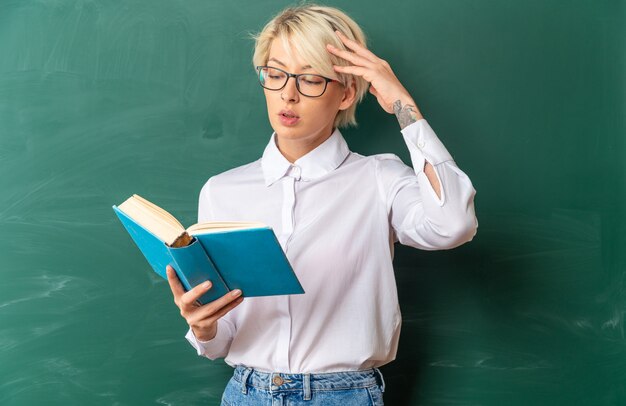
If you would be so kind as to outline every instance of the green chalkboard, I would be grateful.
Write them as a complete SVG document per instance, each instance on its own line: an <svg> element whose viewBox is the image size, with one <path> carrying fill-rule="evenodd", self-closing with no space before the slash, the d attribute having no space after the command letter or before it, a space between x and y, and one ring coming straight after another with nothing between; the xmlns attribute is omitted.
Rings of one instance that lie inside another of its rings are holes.
<svg viewBox="0 0 626 406"><path fill-rule="evenodd" d="M111 207L136 192L168 209L186 224L195 223L199 189L211 175L259 159L271 133L261 89L255 80L251 62L253 43L248 37L288 3L283 1L150 0L0 0L0 242L0 405L216 405L232 370L225 363L199 358L184 338L187 326L174 305L167 284L155 275L114 216ZM386 403L390 405L622 405L626 403L626 194L625 169L626 15L625 1L494 0L342 1L330 4L344 9L362 25L372 50L389 62L455 160L474 182L479 230L473 242L452 251L427 252L397 245L394 260L403 315L403 328L397 360L381 369L387 381ZM396 122L370 95L356 112L360 127L342 131L352 150L367 155L390 152L411 163Z"/></svg>

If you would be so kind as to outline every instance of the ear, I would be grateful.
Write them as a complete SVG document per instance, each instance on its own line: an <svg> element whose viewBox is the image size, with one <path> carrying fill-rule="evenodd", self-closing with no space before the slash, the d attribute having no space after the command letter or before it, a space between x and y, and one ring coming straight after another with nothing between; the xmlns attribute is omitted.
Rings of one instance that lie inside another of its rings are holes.
<svg viewBox="0 0 626 406"><path fill-rule="evenodd" d="M339 110L345 110L349 108L355 101L356 97L356 81L352 79L350 86L345 87L343 96L341 104L339 106Z"/></svg>

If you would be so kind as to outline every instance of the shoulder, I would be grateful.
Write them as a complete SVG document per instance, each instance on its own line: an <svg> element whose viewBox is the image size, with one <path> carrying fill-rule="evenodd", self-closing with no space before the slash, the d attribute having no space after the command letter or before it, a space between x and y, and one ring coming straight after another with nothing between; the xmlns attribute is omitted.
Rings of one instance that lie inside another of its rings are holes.
<svg viewBox="0 0 626 406"><path fill-rule="evenodd" d="M383 164L387 163L387 164L391 163L386 161L402 162L402 160L396 155L392 153L382 153L380 154L376 154L368 157L372 159L378 164L382 162Z"/></svg>
<svg viewBox="0 0 626 406"><path fill-rule="evenodd" d="M346 161L347 164L354 163L359 162L357 163L363 164L370 165L374 167L383 166L394 166L400 164L404 165L401 159L396 155L392 153L383 153L371 155L363 155L356 152L350 151L350 155Z"/></svg>
<svg viewBox="0 0 626 406"><path fill-rule="evenodd" d="M387 180L401 176L414 175L413 169L404 163L400 157L392 153L383 153L370 156L367 158L370 158L374 166L377 177Z"/></svg>
<svg viewBox="0 0 626 406"><path fill-rule="evenodd" d="M371 155L362 155L352 151L345 163L347 165L355 164L365 168L374 173L379 182L391 181L395 178L415 175L415 173L411 167L406 165L398 155L391 153L383 153Z"/></svg>
<svg viewBox="0 0 626 406"><path fill-rule="evenodd" d="M216 188L231 185L235 186L247 182L253 182L257 180L262 180L263 177L261 165L261 159L259 158L258 160L233 168L212 176L203 185L201 193L207 194L211 188Z"/></svg>

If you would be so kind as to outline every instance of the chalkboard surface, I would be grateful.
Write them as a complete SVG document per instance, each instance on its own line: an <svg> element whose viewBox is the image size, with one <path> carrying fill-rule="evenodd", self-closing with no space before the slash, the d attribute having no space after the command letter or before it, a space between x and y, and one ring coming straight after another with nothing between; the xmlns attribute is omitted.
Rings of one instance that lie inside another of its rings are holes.
<svg viewBox="0 0 626 406"><path fill-rule="evenodd" d="M195 222L199 189L211 175L259 159L271 133L264 102L251 65L253 43L248 37L288 3L281 1L205 1L0 0L0 233L2 266L0 288L0 405L164 405L217 404L232 370L222 362L199 358L183 337L187 327L173 303L167 284L154 274L110 209L135 192L168 209L187 225ZM330 4L344 9L364 27L372 50L388 61L457 162L474 182L479 229L474 241L453 251L427 252L396 245L395 266L403 315L403 328L397 360L381 369L387 381L386 403L390 405L622 405L626 403L626 229L625 134L626 11L624 1L492 0L343 1ZM367 155L390 152L411 163L396 120L369 95L357 112L359 128L342 131L352 150Z"/></svg>

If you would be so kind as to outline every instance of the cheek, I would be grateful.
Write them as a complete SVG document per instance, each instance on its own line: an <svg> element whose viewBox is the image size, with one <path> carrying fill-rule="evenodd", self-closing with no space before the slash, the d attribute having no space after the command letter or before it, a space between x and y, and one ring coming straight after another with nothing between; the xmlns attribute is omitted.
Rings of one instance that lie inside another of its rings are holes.
<svg viewBox="0 0 626 406"><path fill-rule="evenodd" d="M310 109L316 117L322 119L334 117L337 111L337 110L333 104L326 102L328 103L321 103L317 106L313 107Z"/></svg>
<svg viewBox="0 0 626 406"><path fill-rule="evenodd" d="M264 94L267 106L272 106L275 102L276 96L275 92L270 92L266 90L264 90Z"/></svg>
<svg viewBox="0 0 626 406"><path fill-rule="evenodd" d="M271 119L275 119L274 115L275 116L274 112L278 112L282 108L280 104L281 103L280 96L277 97L275 93L271 93L267 91L265 91L265 97L267 110L269 115Z"/></svg>
<svg viewBox="0 0 626 406"><path fill-rule="evenodd" d="M315 111L320 115L326 116L330 116L334 117L338 112L339 106L341 103L341 98L339 98L335 95L329 94L329 97L323 100L319 99L315 106L311 109Z"/></svg>

